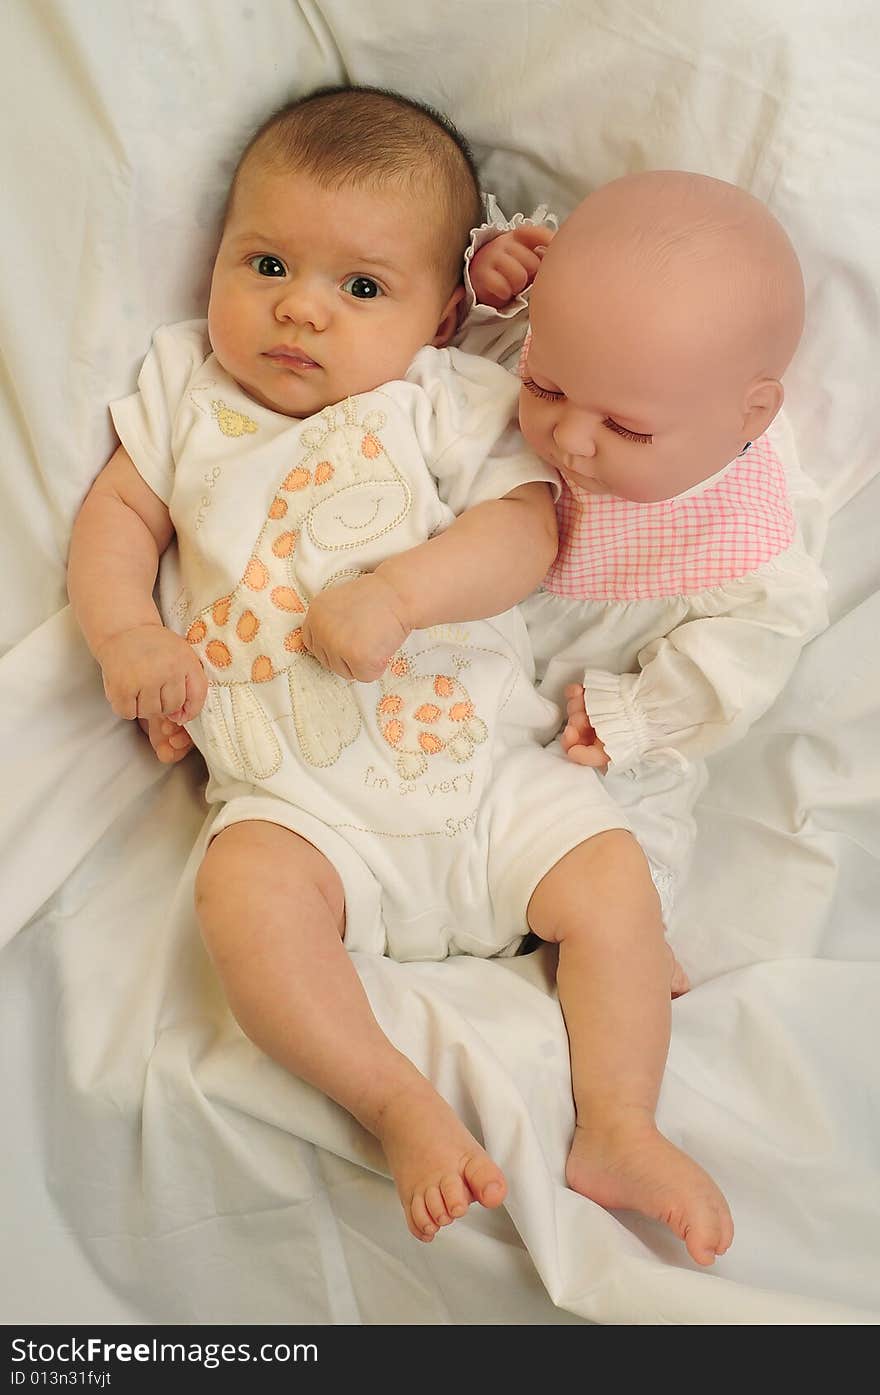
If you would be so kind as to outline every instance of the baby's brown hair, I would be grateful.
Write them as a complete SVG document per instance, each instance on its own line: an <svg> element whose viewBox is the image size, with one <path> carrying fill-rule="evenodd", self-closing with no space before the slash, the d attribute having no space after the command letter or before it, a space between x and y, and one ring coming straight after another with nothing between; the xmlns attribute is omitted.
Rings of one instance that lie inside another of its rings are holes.
<svg viewBox="0 0 880 1395"><path fill-rule="evenodd" d="M465 139L448 118L428 105L377 86L326 86L288 103L268 117L250 139L239 160L230 189L224 217L228 216L242 169L253 161L262 160L271 168L302 171L327 188L372 185L402 190L424 200L426 225L435 227L436 267L451 289L460 281L463 256L471 229L483 220L479 181L473 156Z"/></svg>

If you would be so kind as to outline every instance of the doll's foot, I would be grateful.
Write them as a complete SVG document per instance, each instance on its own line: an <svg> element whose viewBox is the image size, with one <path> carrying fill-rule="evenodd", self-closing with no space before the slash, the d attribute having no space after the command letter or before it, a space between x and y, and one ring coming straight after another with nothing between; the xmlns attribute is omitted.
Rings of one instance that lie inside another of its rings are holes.
<svg viewBox="0 0 880 1395"><path fill-rule="evenodd" d="M733 1238L733 1223L726 1200L717 1185L699 1165L660 1134L649 1113L639 1110L619 1113L607 1123L591 1128L577 1126L566 1168L566 1180L572 1189L607 1208L632 1210L664 1223L683 1240L692 1258L700 1265L709 1265L729 1248Z"/></svg>
<svg viewBox="0 0 880 1395"><path fill-rule="evenodd" d="M430 1242L438 1230L465 1214L473 1200L491 1209L501 1205L508 1189L502 1172L427 1081L400 1093L385 1107L376 1132L397 1187L410 1232L421 1241Z"/></svg>

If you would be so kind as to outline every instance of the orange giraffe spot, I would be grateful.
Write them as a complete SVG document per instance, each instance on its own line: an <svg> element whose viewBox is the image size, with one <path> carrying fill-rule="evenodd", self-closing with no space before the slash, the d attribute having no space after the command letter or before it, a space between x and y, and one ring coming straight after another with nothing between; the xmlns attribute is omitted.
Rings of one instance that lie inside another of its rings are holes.
<svg viewBox="0 0 880 1395"><path fill-rule="evenodd" d="M287 651L296 653L304 651L304 643L300 628L296 628L288 633L284 640L284 646Z"/></svg>
<svg viewBox="0 0 880 1395"><path fill-rule="evenodd" d="M265 565L257 557L252 557L249 562L243 578L244 584L253 590L262 590L268 582L269 574Z"/></svg>
<svg viewBox="0 0 880 1395"><path fill-rule="evenodd" d="M194 645L200 643L204 638L207 632L206 624L200 619L193 623L187 633L186 638L189 643Z"/></svg>
<svg viewBox="0 0 880 1395"><path fill-rule="evenodd" d="M286 477L282 483L281 488L290 491L296 491L305 488L308 484L311 478L309 470L302 467L295 467Z"/></svg>
<svg viewBox="0 0 880 1395"><path fill-rule="evenodd" d="M281 558L289 557L292 552L293 552L297 536L295 532L286 532L279 535L272 544L272 551L275 556Z"/></svg>
<svg viewBox="0 0 880 1395"><path fill-rule="evenodd" d="M431 733L424 732L419 734L418 743L421 749L427 754L431 755L439 753L443 748L443 742Z"/></svg>
<svg viewBox="0 0 880 1395"><path fill-rule="evenodd" d="M474 715L473 702L467 701L454 704L450 707L448 714L451 720L458 722L466 720Z"/></svg>
<svg viewBox="0 0 880 1395"><path fill-rule="evenodd" d="M246 610L239 619L236 626L236 633L239 639L246 643L252 641L259 630L260 624L259 620L252 611Z"/></svg>
<svg viewBox="0 0 880 1395"><path fill-rule="evenodd" d="M316 466L314 476L316 484L322 484L330 480L333 476L334 472L334 468L331 462L327 461L322 461Z"/></svg>
<svg viewBox="0 0 880 1395"><path fill-rule="evenodd" d="M303 602L295 590L289 587L279 586L272 589L270 596L272 602L278 609L298 613L304 613L306 608Z"/></svg>
<svg viewBox="0 0 880 1395"><path fill-rule="evenodd" d="M393 719L384 726L382 730L386 741L393 747L397 747L403 739L404 729L403 725L398 719Z"/></svg>
<svg viewBox="0 0 880 1395"><path fill-rule="evenodd" d="M407 675L409 671L408 661L405 658L401 657L395 659L390 663L389 667L392 674L398 677Z"/></svg>
<svg viewBox="0 0 880 1395"><path fill-rule="evenodd" d="M441 697L447 697L451 696L454 690L454 681L447 676L437 675L434 682L434 690L437 695Z"/></svg>
<svg viewBox="0 0 880 1395"><path fill-rule="evenodd" d="M213 639L206 646L205 653L208 660L213 666L220 668L228 667L232 662L232 657L230 651L226 645L221 641Z"/></svg>
<svg viewBox="0 0 880 1395"><path fill-rule="evenodd" d="M403 700L399 695L389 694L385 694L378 704L378 710L381 715L396 715L403 709Z"/></svg>
<svg viewBox="0 0 880 1395"><path fill-rule="evenodd" d="M421 705L415 712L414 715L417 721L428 723L434 723L441 717L441 709L435 705L429 703Z"/></svg>
<svg viewBox="0 0 880 1395"><path fill-rule="evenodd" d="M373 433L367 433L363 438L361 445L362 454L369 459L374 459L381 454L382 449L381 444L377 438Z"/></svg>
<svg viewBox="0 0 880 1395"><path fill-rule="evenodd" d="M256 683L265 682L271 679L276 675L270 658L263 655L254 660L251 671L252 680Z"/></svg>
<svg viewBox="0 0 880 1395"><path fill-rule="evenodd" d="M268 516L274 520L282 519L288 511L288 503L279 496L277 496L270 507Z"/></svg>
<svg viewBox="0 0 880 1395"><path fill-rule="evenodd" d="M217 625L225 625L228 621L231 603L231 596L227 596L216 601L212 607L212 618Z"/></svg>

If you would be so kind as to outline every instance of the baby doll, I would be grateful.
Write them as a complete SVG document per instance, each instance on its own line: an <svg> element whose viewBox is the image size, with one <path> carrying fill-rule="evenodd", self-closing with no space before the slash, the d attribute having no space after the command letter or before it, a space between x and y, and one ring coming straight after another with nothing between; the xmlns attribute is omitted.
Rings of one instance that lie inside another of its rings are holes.
<svg viewBox="0 0 880 1395"><path fill-rule="evenodd" d="M765 433L784 401L781 380L803 332L804 296L800 266L786 233L761 202L724 181L685 172L656 171L621 177L586 197L554 236L544 228L540 260L534 251L539 229L521 226L477 247L470 273L475 295L483 303L473 335L489 351L493 312L484 305L507 305L495 339L509 358L526 282L531 276L530 331L521 356L520 426L527 440L564 480L557 506L560 550L541 586L524 607L542 692L569 708L561 743L573 762L607 771L606 787L625 808L650 860L667 919L693 840L692 806L704 780L703 757L739 738L782 690L803 645L825 625L825 581L804 540L784 467ZM806 512L816 503L805 491Z"/></svg>
<svg viewBox="0 0 880 1395"><path fill-rule="evenodd" d="M558 712L535 692L524 624L512 605L531 591L555 555L554 472L528 449L513 424L517 385L499 365L443 347L455 329L464 248L479 205L474 169L458 133L420 105L370 88L323 91L291 104L257 131L236 170L213 274L207 320L159 329L133 395L111 408L122 445L97 479L77 519L70 555L70 598L115 710L122 716L184 723L209 764L208 800L219 805L195 891L202 932L239 1024L268 1055L340 1104L381 1141L412 1235L426 1242L476 1201L493 1208L505 1199L505 1175L430 1084L380 1030L347 949L411 959L514 953L527 929L559 946L558 989L569 1036L576 1124L565 1173L571 1186L601 1204L631 1208L666 1221L704 1265L729 1246L733 1228L723 1194L702 1169L658 1132L653 1116L668 1044L671 962L645 857L598 778L545 747ZM159 558L175 539L180 564L163 566L161 614L151 599Z"/></svg>

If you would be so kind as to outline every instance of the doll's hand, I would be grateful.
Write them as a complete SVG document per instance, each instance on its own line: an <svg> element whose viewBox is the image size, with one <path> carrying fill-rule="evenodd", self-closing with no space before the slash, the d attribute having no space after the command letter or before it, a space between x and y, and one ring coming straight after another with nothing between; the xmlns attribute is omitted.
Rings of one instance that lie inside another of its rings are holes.
<svg viewBox="0 0 880 1395"><path fill-rule="evenodd" d="M581 684L571 684L564 689L567 702L567 724L561 734L561 744L569 759L575 763L603 770L609 765L610 760L586 713L584 689Z"/></svg>
<svg viewBox="0 0 880 1395"><path fill-rule="evenodd" d="M390 660L408 636L412 627L406 620L403 603L394 587L376 574L368 574L351 581L328 587L311 602L302 626L302 638L306 648L324 666L345 679L368 682L378 679L385 671Z"/></svg>
<svg viewBox="0 0 880 1395"><path fill-rule="evenodd" d="M154 752L160 762L170 764L177 763L185 758L193 748L194 743L186 729L165 717L154 717L149 719L139 718L139 724L147 736Z"/></svg>
<svg viewBox="0 0 880 1395"><path fill-rule="evenodd" d="M105 694L113 710L118 716L128 719L166 716L179 725L195 717L203 706L207 692L208 680L198 656L187 641L162 625L147 624L123 631L104 641L95 656L102 670Z"/></svg>
<svg viewBox="0 0 880 1395"><path fill-rule="evenodd" d="M471 259L470 276L477 302L501 310L534 280L546 247L555 235L551 228L524 223L513 231L503 233L479 249Z"/></svg>

